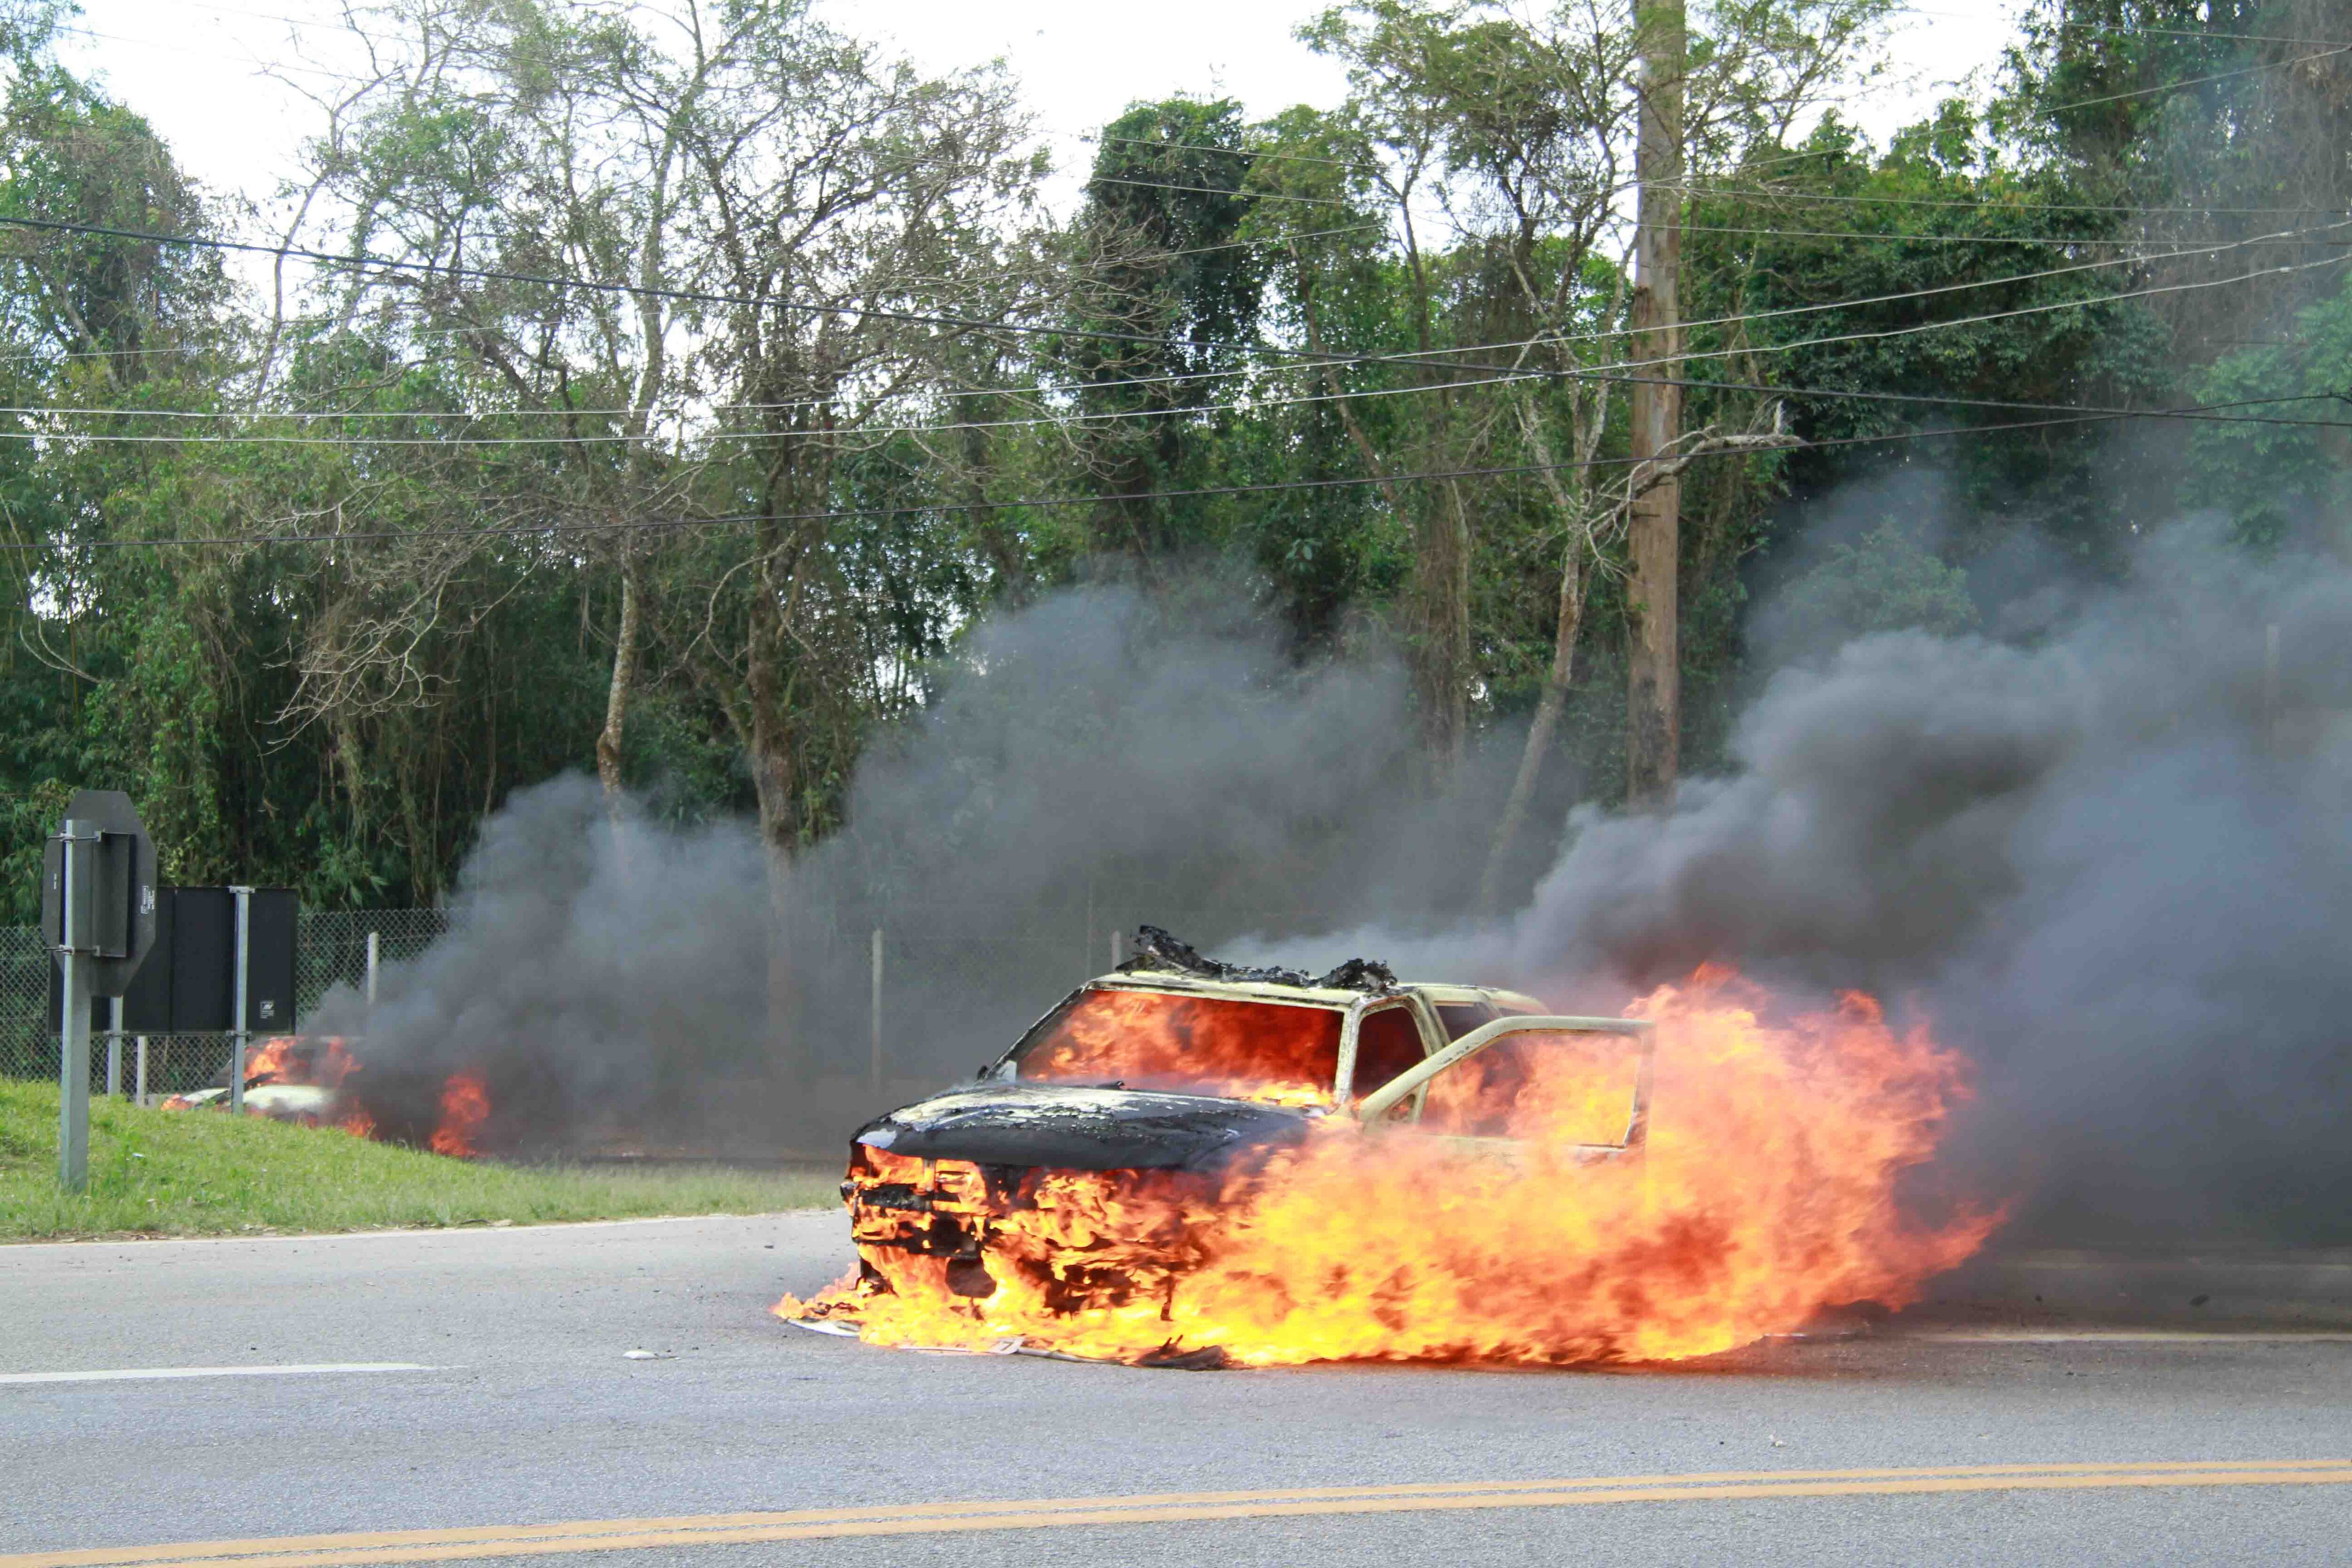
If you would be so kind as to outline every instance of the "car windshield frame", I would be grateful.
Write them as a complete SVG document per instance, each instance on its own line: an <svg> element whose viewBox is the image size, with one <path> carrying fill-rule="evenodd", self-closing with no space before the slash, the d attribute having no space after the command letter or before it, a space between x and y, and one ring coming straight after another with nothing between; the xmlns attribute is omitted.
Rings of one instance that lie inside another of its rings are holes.
<svg viewBox="0 0 2352 1568"><path fill-rule="evenodd" d="M1104 994L1160 996L1173 1002L1203 1002L1306 1010L1333 1015L1336 1026L1334 1055L1330 1072L1315 1085L1318 1107L1328 1108L1339 1104L1340 1088L1352 1068L1360 1002L1239 994L1223 990L1169 985L1089 983L1077 988L1032 1025L992 1067L990 1075L1002 1080L1025 1083L1077 1085L1084 1079L1027 1078L1021 1073L1023 1059L1054 1036L1065 1018L1091 997ZM1266 1098L1240 1091L1222 1092L1205 1086L1181 1089L1153 1088L1151 1091L1195 1095L1205 1098L1244 1099Z"/></svg>

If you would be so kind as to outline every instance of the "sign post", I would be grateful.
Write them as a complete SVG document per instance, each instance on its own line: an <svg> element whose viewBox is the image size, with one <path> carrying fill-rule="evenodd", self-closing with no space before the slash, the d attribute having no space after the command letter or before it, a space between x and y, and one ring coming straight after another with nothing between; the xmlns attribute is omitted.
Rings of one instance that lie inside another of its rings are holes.
<svg viewBox="0 0 2352 1568"><path fill-rule="evenodd" d="M84 790L74 795L59 831L47 842L44 861L42 928L61 968L59 1182L64 1190L79 1191L87 1186L92 998L119 998L153 943L156 928L156 873L154 849L126 794Z"/></svg>
<svg viewBox="0 0 2352 1568"><path fill-rule="evenodd" d="M254 889L245 886L232 886L228 889L235 902L235 952L233 976L233 1007L232 1065L228 1104L232 1117L244 1113L245 1088L249 1055L249 991L251 963L251 900Z"/></svg>

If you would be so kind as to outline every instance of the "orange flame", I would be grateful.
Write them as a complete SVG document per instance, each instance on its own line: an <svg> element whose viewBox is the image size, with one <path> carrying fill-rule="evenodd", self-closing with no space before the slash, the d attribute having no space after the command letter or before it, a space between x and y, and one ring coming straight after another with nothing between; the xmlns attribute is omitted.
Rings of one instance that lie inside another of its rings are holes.
<svg viewBox="0 0 2352 1568"><path fill-rule="evenodd" d="M306 1037L290 1036L268 1037L248 1058L246 1069L248 1085L257 1079L288 1084L315 1086L331 1089L339 1089L358 1065L341 1037Z"/></svg>
<svg viewBox="0 0 2352 1568"><path fill-rule="evenodd" d="M780 1316L851 1321L873 1342L980 1348L1007 1342L1124 1362L1197 1355L1251 1366L1346 1359L1559 1363L1669 1360L1717 1352L1801 1324L1821 1307L1866 1300L1898 1308L1981 1244L2000 1215L1969 1213L1937 1226L1906 1220L1895 1199L1897 1176L1931 1158L1949 1105L1965 1095L1965 1063L1918 1029L1894 1033L1871 997L1849 993L1834 1011L1776 1022L1761 988L1712 967L1627 1009L1659 1025L1652 1120L1640 1154L1591 1148L1625 1138L1628 1080L1596 1055L1526 1053L1433 1090L1420 1127L1365 1127L1334 1117L1298 1145L1221 1173L1031 1172L1008 1189L1004 1172L859 1150L850 1175L862 1195L920 1209L901 1225L871 1201L853 1210L862 1268L809 1304L785 1297Z"/></svg>
<svg viewBox="0 0 2352 1568"><path fill-rule="evenodd" d="M1107 990L1086 993L1072 1003L1021 1062L1024 1080L1073 1083L1119 1082L1129 1088L1276 1100L1296 1104L1328 1102L1337 1067L1342 1016L1336 1009L1276 1005L1223 998Z"/></svg>
<svg viewBox="0 0 2352 1568"><path fill-rule="evenodd" d="M440 1120L428 1142L432 1152L453 1157L469 1157L478 1152L473 1138L490 1110L486 1082L478 1075L461 1072L446 1079L440 1098Z"/></svg>

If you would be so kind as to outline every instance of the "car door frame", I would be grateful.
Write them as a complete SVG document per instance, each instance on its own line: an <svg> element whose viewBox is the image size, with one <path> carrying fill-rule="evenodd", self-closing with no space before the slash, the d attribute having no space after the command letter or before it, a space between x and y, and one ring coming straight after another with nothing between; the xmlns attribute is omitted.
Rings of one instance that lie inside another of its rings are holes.
<svg viewBox="0 0 2352 1568"><path fill-rule="evenodd" d="M1633 1102L1623 1141L1614 1144L1579 1143L1570 1147L1601 1157L1637 1155L1646 1145L1656 1044L1656 1025L1649 1020L1561 1016L1513 1016L1493 1020L1426 1057L1423 1062L1353 1103L1353 1113L1367 1125L1375 1124L1407 1096L1417 1096L1438 1075L1511 1035L1528 1033L1580 1033L1617 1036L1639 1041Z"/></svg>
<svg viewBox="0 0 2352 1568"><path fill-rule="evenodd" d="M1345 1017L1339 1048L1339 1067L1335 1074L1335 1106L1343 1110L1363 1099L1354 1091L1361 1022L1371 1013L1402 1005L1413 1018L1425 1052L1422 1062L1400 1078L1420 1072L1446 1041L1443 1026L1426 999L1414 991L1366 998L1349 1006ZM1348 1085L1345 1095L1336 1093L1339 1082Z"/></svg>

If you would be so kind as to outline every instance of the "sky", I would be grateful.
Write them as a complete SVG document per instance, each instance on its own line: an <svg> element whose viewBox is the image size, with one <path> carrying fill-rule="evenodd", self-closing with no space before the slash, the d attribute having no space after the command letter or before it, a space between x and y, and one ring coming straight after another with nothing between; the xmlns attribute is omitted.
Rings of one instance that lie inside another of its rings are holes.
<svg viewBox="0 0 2352 1568"><path fill-rule="evenodd" d="M893 43L924 67L938 71L1003 58L1020 81L1062 170L1082 170L1092 153L1083 136L1135 101L1186 92L1235 96L1255 119L1302 101L1328 108L1345 94L1344 73L1301 46L1291 34L1327 0L1189 0L1177 6L1121 5L1097 0L817 0L821 10L845 30ZM321 119L311 97L330 89L337 68L360 64L359 45L340 30L340 0L82 0L82 15L62 52L71 66L100 73L115 95L149 118L188 170L215 192L266 201L296 167L296 147ZM1989 75L2011 31L2012 0L1943 0L1939 7L1911 10L1895 40L1886 83L1847 108L1848 116L1876 136L1914 120L1972 70ZM1075 179L1047 193L1058 205L1076 194Z"/></svg>

